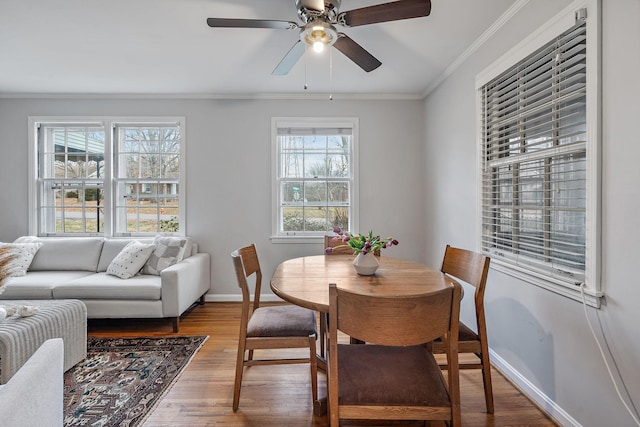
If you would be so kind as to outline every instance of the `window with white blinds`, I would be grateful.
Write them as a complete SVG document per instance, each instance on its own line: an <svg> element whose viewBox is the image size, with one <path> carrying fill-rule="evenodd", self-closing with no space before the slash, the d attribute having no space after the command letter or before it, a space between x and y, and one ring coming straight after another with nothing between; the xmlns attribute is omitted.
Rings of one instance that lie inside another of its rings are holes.
<svg viewBox="0 0 640 427"><path fill-rule="evenodd" d="M521 275L530 274L536 278L551 279L554 284L577 288L585 279L588 268L589 218L590 177L594 172L589 169L594 162L589 158L592 154L589 128L587 71L588 67L587 21L581 16L587 12L583 9L576 16L575 23L553 39L478 86L481 129L481 250L502 266L511 266Z"/></svg>

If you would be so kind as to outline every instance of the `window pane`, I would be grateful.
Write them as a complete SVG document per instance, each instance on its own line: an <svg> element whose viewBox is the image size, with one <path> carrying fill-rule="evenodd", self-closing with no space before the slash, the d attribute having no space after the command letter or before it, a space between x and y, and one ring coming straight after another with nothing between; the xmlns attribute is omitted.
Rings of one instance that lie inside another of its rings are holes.
<svg viewBox="0 0 640 427"><path fill-rule="evenodd" d="M303 209L299 207L282 207L282 230L286 232L299 231L303 231Z"/></svg>
<svg viewBox="0 0 640 427"><path fill-rule="evenodd" d="M85 154L69 154L65 165L66 169L66 178L83 178L88 176L88 171L86 165L85 158Z"/></svg>
<svg viewBox="0 0 640 427"><path fill-rule="evenodd" d="M343 230L347 230L349 226L349 209L346 207L330 207L328 210L329 218L329 228L338 227Z"/></svg>
<svg viewBox="0 0 640 427"><path fill-rule="evenodd" d="M298 181L290 182L292 181L287 181L282 183L281 188L281 192L282 202L288 204L297 203L301 203L303 198L302 195L303 183L302 181Z"/></svg>
<svg viewBox="0 0 640 427"><path fill-rule="evenodd" d="M330 154L327 158L327 176L332 177L341 177L346 178L350 176L349 159L347 155L341 154Z"/></svg>
<svg viewBox="0 0 640 427"><path fill-rule="evenodd" d="M179 209L176 207L170 207L170 204L165 207L161 208L160 213L160 232L179 232Z"/></svg>
<svg viewBox="0 0 640 427"><path fill-rule="evenodd" d="M303 168L303 156L301 152L294 152L288 151L282 153L281 160L281 174L282 178L297 178L303 176L302 172Z"/></svg>
<svg viewBox="0 0 640 427"><path fill-rule="evenodd" d="M161 162L161 169L160 178L179 178L180 171L179 156L174 154L164 155L160 156Z"/></svg>
<svg viewBox="0 0 640 427"><path fill-rule="evenodd" d="M141 177L140 165L139 163L140 159L138 153L134 154L121 154L120 159L119 178L136 178Z"/></svg>
<svg viewBox="0 0 640 427"><path fill-rule="evenodd" d="M305 154L303 159L304 163L304 177L311 178L323 178L327 176L327 163L326 154L318 154L312 153L310 154Z"/></svg>
<svg viewBox="0 0 640 427"><path fill-rule="evenodd" d="M160 156L158 155L144 154L140 156L140 176L147 178L155 178L160 177L161 164L160 163Z"/></svg>
<svg viewBox="0 0 640 427"><path fill-rule="evenodd" d="M328 229L328 225L327 216L328 212L326 207L317 207L305 207L304 210L304 231L324 231Z"/></svg>
<svg viewBox="0 0 640 427"><path fill-rule="evenodd" d="M349 198L349 182L328 182L328 199L331 204L340 204L349 205L350 201Z"/></svg>
<svg viewBox="0 0 640 427"><path fill-rule="evenodd" d="M327 204L327 183L323 181L321 182L306 182L304 186L304 192L305 202L310 203L321 203L325 205Z"/></svg>

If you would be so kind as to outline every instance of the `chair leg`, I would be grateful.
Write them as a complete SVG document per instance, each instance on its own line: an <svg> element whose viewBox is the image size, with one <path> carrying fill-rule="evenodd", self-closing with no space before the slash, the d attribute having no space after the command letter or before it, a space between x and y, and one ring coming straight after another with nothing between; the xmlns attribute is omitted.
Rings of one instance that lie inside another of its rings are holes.
<svg viewBox="0 0 640 427"><path fill-rule="evenodd" d="M311 379L312 395L312 399L314 403L318 400L318 388L317 373L316 336L309 337L310 345L310 363Z"/></svg>
<svg viewBox="0 0 640 427"><path fill-rule="evenodd" d="M238 347L235 378L234 386L233 407L233 412L237 411L239 404L240 392L244 366L245 346L245 342L242 340L240 340Z"/></svg>
<svg viewBox="0 0 640 427"><path fill-rule="evenodd" d="M492 414L494 413L494 406L492 390L491 369L489 358L488 349L486 344L482 344L483 350L480 355L482 366L482 372L486 405L487 413Z"/></svg>
<svg viewBox="0 0 640 427"><path fill-rule="evenodd" d="M319 317L320 315L320 331L319 335L320 345L320 354L322 357L326 357L325 351L326 337L328 325L328 313L320 312Z"/></svg>

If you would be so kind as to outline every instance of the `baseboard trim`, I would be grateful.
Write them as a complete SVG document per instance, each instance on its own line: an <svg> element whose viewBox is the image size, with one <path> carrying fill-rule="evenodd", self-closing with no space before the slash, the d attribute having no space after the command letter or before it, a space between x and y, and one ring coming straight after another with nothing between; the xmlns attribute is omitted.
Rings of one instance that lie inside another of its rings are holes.
<svg viewBox="0 0 640 427"><path fill-rule="evenodd" d="M490 357L493 367L499 371L503 375L522 393L526 396L542 411L550 417L557 423L562 426L582 427L581 424L537 387L519 372L505 360L492 350L490 348Z"/></svg>
<svg viewBox="0 0 640 427"><path fill-rule="evenodd" d="M239 294L205 294L205 302L242 302L242 295L238 293ZM268 302L282 302L283 300L277 296L273 294L269 295L262 294L259 301Z"/></svg>

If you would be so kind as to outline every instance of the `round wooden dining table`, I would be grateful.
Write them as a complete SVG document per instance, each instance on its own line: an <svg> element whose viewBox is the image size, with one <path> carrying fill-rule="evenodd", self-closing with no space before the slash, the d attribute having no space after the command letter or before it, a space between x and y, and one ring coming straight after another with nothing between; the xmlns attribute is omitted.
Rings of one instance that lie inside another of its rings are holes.
<svg viewBox="0 0 640 427"><path fill-rule="evenodd" d="M380 265L374 276L359 276L351 265L355 255L317 255L296 258L284 261L276 269L270 281L270 286L273 292L285 301L320 312L329 313L329 284L334 283L341 288L363 294L408 296L412 295L421 296L453 286L454 280L437 270L420 263L391 257L377 257Z"/></svg>
<svg viewBox="0 0 640 427"><path fill-rule="evenodd" d="M388 257L378 257L379 267L373 276L364 276L357 274L352 264L355 255L332 254L300 257L284 261L276 269L270 281L270 288L274 293L287 302L322 313L320 317L322 322L326 322L326 317L329 310L329 284L335 283L338 287L362 294L388 296L423 296L453 286L454 280L437 270L413 261ZM320 397L313 405L315 414L321 416L327 412L327 397ZM318 357L318 370L326 370L324 351L325 344L321 337L321 353Z"/></svg>

